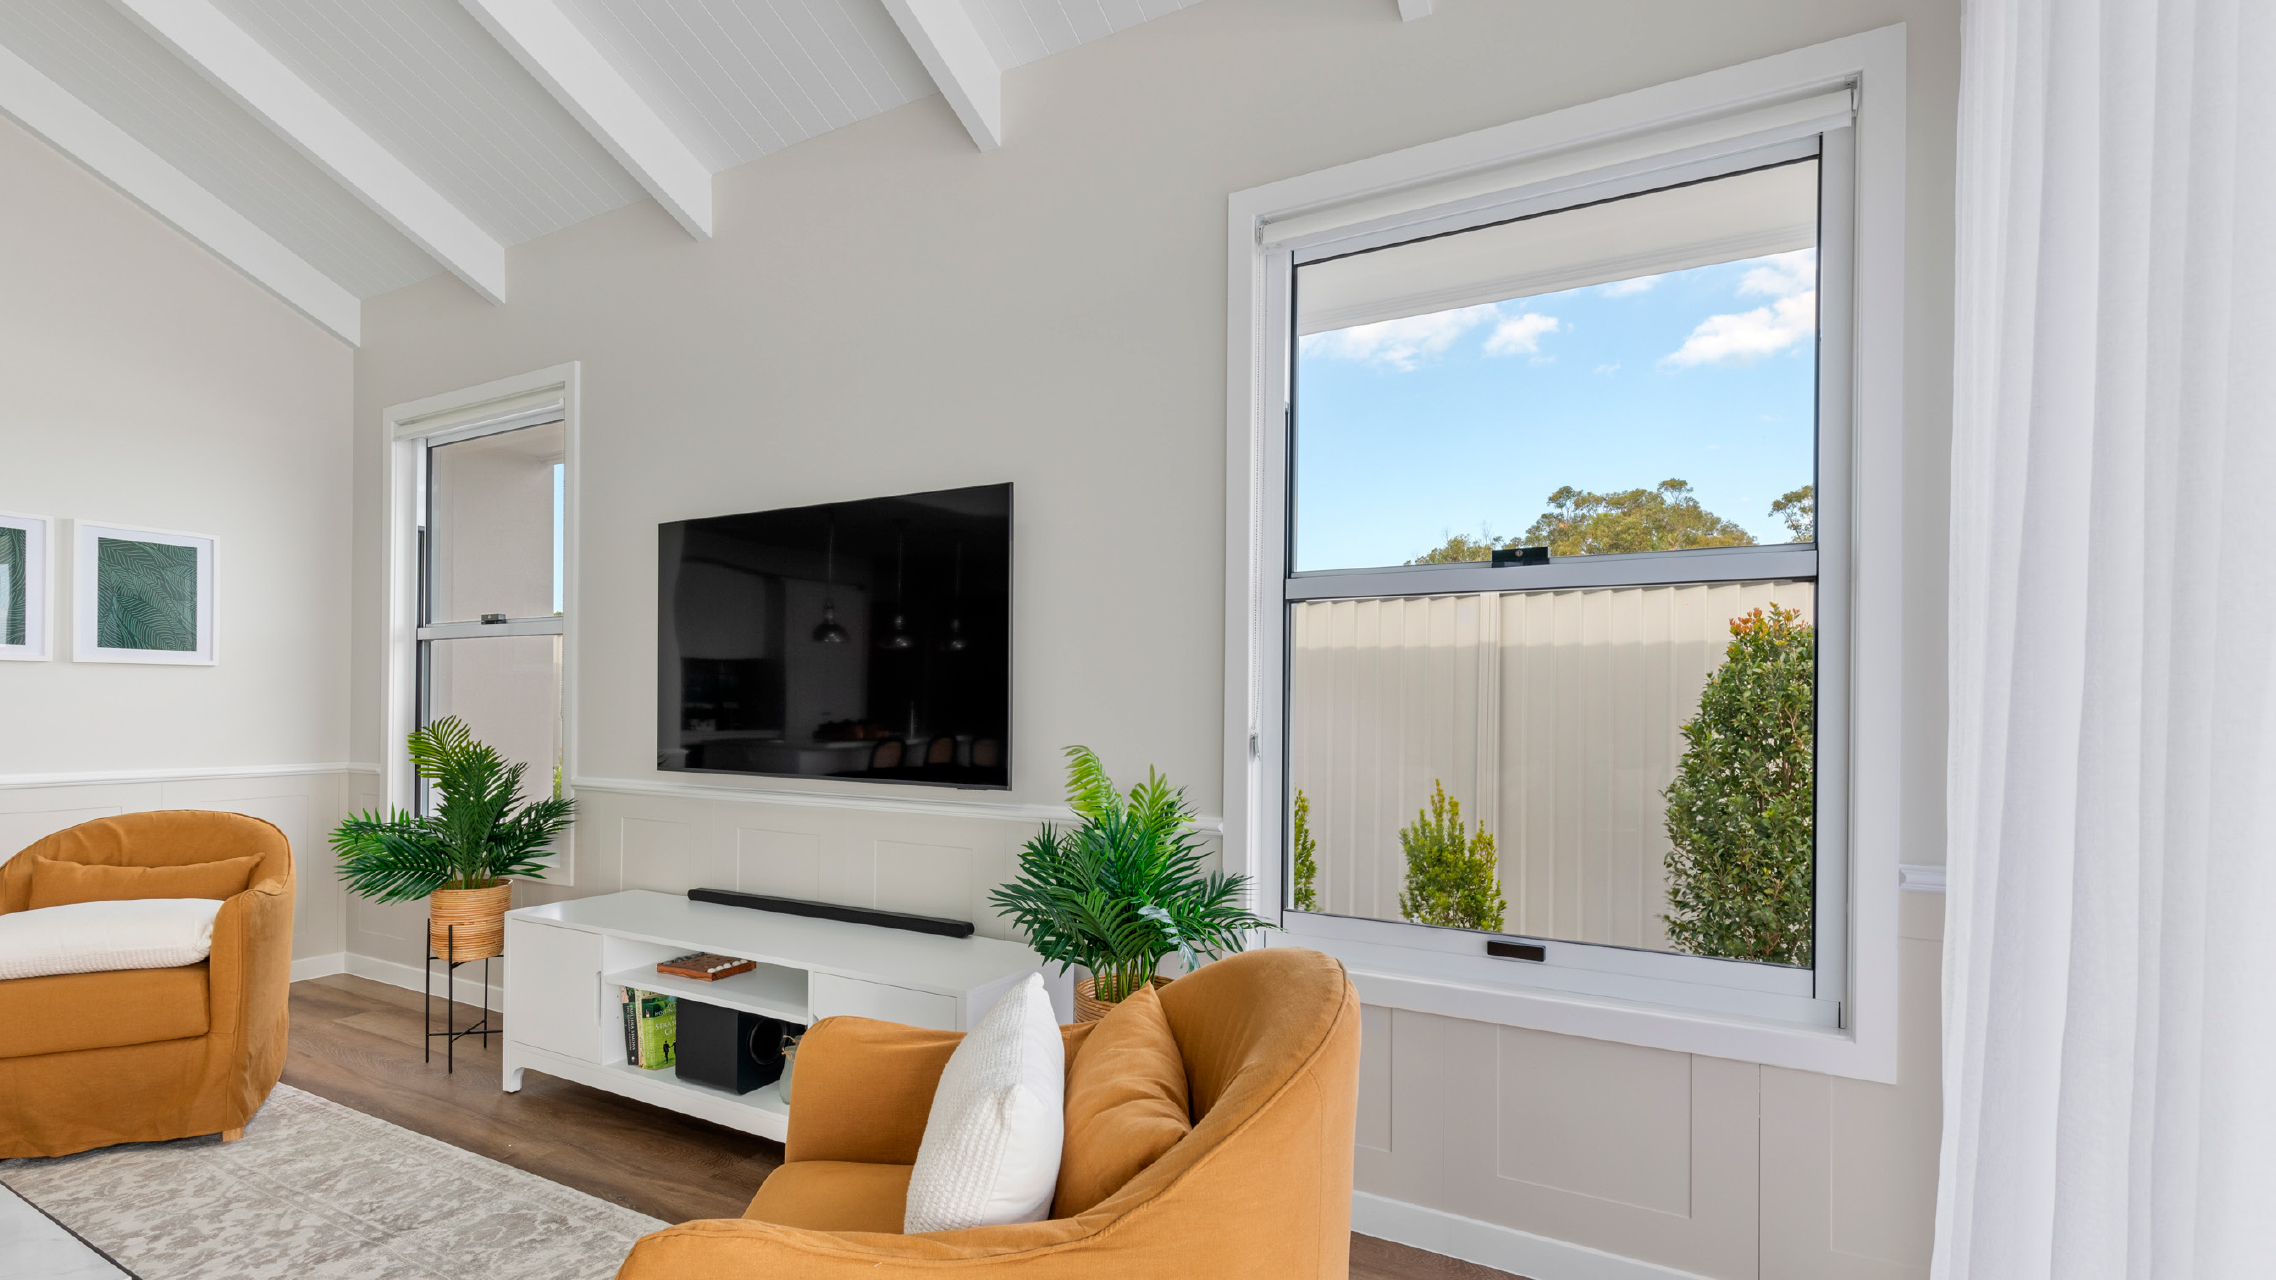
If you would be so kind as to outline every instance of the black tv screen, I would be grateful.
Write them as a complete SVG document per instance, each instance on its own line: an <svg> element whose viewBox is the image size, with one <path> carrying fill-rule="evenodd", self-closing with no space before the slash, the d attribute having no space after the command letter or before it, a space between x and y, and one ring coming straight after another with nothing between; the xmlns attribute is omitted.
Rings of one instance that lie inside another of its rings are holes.
<svg viewBox="0 0 2276 1280"><path fill-rule="evenodd" d="M1012 485L1002 484L667 523L659 526L659 769L675 771L821 777L986 788L1009 787L1011 522Z"/></svg>

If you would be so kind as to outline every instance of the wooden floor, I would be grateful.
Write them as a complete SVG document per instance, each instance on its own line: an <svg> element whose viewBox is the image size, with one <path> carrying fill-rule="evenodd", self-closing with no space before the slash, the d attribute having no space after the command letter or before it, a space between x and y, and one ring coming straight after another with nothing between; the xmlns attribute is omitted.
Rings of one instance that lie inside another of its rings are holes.
<svg viewBox="0 0 2276 1280"><path fill-rule="evenodd" d="M419 994L344 974L292 984L290 1049L283 1076L285 1083L465 1149L670 1222L739 1216L760 1183L782 1161L781 1145L529 1070L518 1094L499 1089L499 1039L459 1041L455 1072L446 1074L439 1046L432 1064L422 1063L423 1026ZM1508 1280L1507 1273L1354 1234L1351 1274L1356 1280ZM458 1016L470 1019L476 1011L461 1005Z"/></svg>

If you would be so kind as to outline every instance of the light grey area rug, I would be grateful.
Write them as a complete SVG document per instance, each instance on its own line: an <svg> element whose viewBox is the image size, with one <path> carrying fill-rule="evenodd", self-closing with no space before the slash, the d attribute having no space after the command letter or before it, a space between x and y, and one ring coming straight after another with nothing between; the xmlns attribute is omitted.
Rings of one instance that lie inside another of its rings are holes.
<svg viewBox="0 0 2276 1280"><path fill-rule="evenodd" d="M213 1137L115 1147L58 1158L0 1160L0 1181L146 1280L609 1280L638 1237L666 1223L280 1084L238 1142L223 1144Z"/></svg>

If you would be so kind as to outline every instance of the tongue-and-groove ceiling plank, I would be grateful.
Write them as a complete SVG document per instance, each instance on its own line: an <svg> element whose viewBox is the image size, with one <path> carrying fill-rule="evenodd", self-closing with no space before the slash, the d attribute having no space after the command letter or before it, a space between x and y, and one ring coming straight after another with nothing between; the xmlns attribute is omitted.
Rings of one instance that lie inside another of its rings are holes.
<svg viewBox="0 0 2276 1280"><path fill-rule="evenodd" d="M563 8L715 173L826 131L934 93L929 76L878 0L780 0L768 5L748 5L729 0L687 0L667 6L632 0L563 0Z"/></svg>
<svg viewBox="0 0 2276 1280"><path fill-rule="evenodd" d="M882 0L0 0L0 47L156 158L138 171L179 172L292 256L362 299L434 276L441 260L490 299L503 296L503 248L656 194L685 228L703 235L708 175L946 89L984 148L996 131L979 104L999 72L1180 10L1199 0L932 0L917 35L959 31L961 71L944 59L939 87ZM496 5L544 19L553 68L524 40L486 27ZM236 231L206 239L253 244L259 238ZM238 264L265 280L258 262Z"/></svg>
<svg viewBox="0 0 2276 1280"><path fill-rule="evenodd" d="M356 123L502 244L516 244L645 198L644 189L454 0L214 0L217 6Z"/></svg>
<svg viewBox="0 0 2276 1280"><path fill-rule="evenodd" d="M683 228L698 240L710 237L712 225L712 173L554 0L459 0L461 6L485 28Z"/></svg>
<svg viewBox="0 0 2276 1280"><path fill-rule="evenodd" d="M441 269L428 255L294 149L101 0L7 0L0 4L0 41L45 75L359 298L380 295L431 276Z"/></svg>
<svg viewBox="0 0 2276 1280"><path fill-rule="evenodd" d="M460 208L342 111L334 101L208 0L111 0L116 7L416 243L488 301L502 304L506 294L504 246Z"/></svg>

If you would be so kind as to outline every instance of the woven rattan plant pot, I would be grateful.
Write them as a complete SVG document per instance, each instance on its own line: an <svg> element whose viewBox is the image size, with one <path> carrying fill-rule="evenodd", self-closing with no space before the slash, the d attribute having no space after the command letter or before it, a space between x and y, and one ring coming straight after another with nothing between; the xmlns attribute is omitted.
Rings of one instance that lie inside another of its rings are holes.
<svg viewBox="0 0 2276 1280"><path fill-rule="evenodd" d="M1094 997L1095 979L1088 977L1077 980L1075 987L1074 1001L1077 1023L1097 1021L1114 1007L1113 1003L1101 1001ZM1170 979L1157 975L1150 981L1157 990L1167 985Z"/></svg>
<svg viewBox="0 0 2276 1280"><path fill-rule="evenodd" d="M511 883L501 878L488 887L472 889L442 889L434 892L430 900L430 947L435 958L460 961L498 956L503 950L503 915L510 907Z"/></svg>

